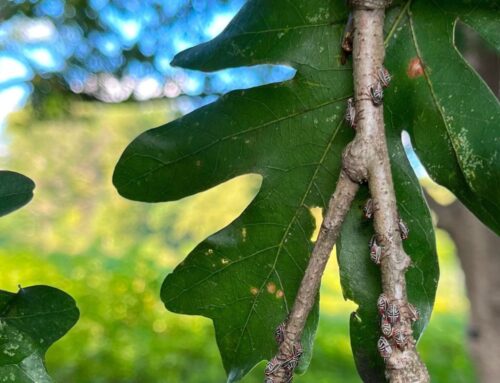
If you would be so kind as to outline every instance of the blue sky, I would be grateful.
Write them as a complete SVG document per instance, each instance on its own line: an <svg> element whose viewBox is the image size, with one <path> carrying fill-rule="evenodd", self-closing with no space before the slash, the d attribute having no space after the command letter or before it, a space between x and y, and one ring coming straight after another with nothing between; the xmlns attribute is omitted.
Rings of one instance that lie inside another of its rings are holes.
<svg viewBox="0 0 500 383"><path fill-rule="evenodd" d="M220 33L243 5L245 0L88 0L86 9L74 9L70 1L58 0L17 0L18 7L28 4L32 15L27 16L20 11L9 19L0 23L0 98L9 100L0 104L0 122L8 113L25 105L33 88L31 84L34 76L59 76L74 93L87 93L105 102L120 102L130 98L140 101L158 97L176 98L180 95L192 96L195 105L212 101L216 96L237 88L249 88L263 83L283 80L293 76L294 70L279 66L263 66L251 68L236 68L208 74L171 67L170 62L175 54L185 49L211 39ZM92 28L86 29L87 23L94 23ZM81 22L82 16L86 22Z"/></svg>

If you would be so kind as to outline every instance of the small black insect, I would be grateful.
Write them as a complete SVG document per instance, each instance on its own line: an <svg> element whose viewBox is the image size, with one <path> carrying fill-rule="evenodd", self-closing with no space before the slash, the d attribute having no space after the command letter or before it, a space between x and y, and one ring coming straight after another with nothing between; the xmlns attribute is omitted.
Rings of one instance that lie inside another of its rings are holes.
<svg viewBox="0 0 500 383"><path fill-rule="evenodd" d="M303 351L302 347L300 343L297 343L293 345L292 349L292 353L289 357L288 360L283 363L283 367L288 371L292 371L296 368L303 353Z"/></svg>

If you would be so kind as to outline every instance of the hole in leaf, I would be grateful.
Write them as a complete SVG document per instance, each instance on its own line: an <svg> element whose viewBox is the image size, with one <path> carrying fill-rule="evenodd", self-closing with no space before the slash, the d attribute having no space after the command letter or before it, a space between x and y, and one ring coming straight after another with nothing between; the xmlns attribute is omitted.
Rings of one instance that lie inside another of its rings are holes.
<svg viewBox="0 0 500 383"><path fill-rule="evenodd" d="M319 207L313 207L309 209L309 210L315 221L315 228L310 238L312 242L316 241L319 234L320 229L323 218L323 209Z"/></svg>
<svg viewBox="0 0 500 383"><path fill-rule="evenodd" d="M401 137L404 149L407 157L418 178L420 183L427 193L437 202L442 205L448 205L454 202L457 198L448 189L435 183L428 175L424 167L413 148L410 137L407 131L402 131Z"/></svg>
<svg viewBox="0 0 500 383"><path fill-rule="evenodd" d="M407 157L412 167L416 174L419 179L424 178L428 178L428 175L424 167L415 151L411 142L411 138L407 131L403 130L401 136L402 143Z"/></svg>

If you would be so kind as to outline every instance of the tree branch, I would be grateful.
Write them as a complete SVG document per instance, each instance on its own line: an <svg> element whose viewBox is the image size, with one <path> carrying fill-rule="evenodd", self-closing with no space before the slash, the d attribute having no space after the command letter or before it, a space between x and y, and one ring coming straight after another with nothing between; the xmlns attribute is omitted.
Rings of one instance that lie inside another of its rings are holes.
<svg viewBox="0 0 500 383"><path fill-rule="evenodd" d="M359 187L358 183L353 182L347 175L341 172L335 191L331 197L321 226L320 231L299 289L292 309L286 322L285 328L281 330L282 334L277 337L282 337L278 353L268 364L266 371L266 383L286 383L292 381L293 371L297 364L301 354L300 340L306 321L313 306L320 286L322 275L336 240L340 231L341 225L349 209Z"/></svg>
<svg viewBox="0 0 500 383"><path fill-rule="evenodd" d="M383 67L385 51L383 40L383 30L385 10L392 0L351 0L354 22L353 59L354 95L354 113L348 116L352 126L356 128L356 136L343 152L343 168L334 193L331 198L314 248L290 314L286 322L277 329L276 338L280 345L278 354L266 366L266 383L289 383L292 379L294 370L302 353L300 339L308 316L317 296L324 270L346 214L349 210L360 183L368 181L373 200L374 223L378 244L382 247L381 268L385 305L381 313L385 322L390 315L390 335L381 337L383 347L379 347L386 362L386 373L391 383L429 383L429 375L416 350L411 327L412 321L416 319L415 309L407 301L405 274L411 260L402 248L401 228L396 201L385 134L382 103L383 97L382 87L387 87L390 78Z"/></svg>
<svg viewBox="0 0 500 383"><path fill-rule="evenodd" d="M383 112L383 107L374 100L373 90L381 86L380 74L383 70L383 62L385 53L383 41L384 9L366 9L366 6L356 4L353 11L354 21L353 63L355 96L355 109L363 116L357 123L358 130L355 141L351 144L351 152L359 156L358 161L365 164L368 176L368 182L373 201L374 211L374 225L378 244L382 249L381 265L382 285L385 301L379 309L386 324L391 326L392 334L380 337L379 349L386 362L386 374L391 383L407 382L418 383L429 382L429 375L415 348L411 325L416 316L413 306L409 305L406 291L405 272L410 263L410 259L403 249L401 232L404 228L400 226L385 134Z"/></svg>

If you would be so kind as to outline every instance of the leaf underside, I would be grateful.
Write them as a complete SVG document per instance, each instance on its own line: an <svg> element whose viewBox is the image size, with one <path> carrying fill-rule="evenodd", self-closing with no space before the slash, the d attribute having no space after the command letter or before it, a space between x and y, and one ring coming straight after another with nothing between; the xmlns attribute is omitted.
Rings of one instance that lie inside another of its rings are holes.
<svg viewBox="0 0 500 383"><path fill-rule="evenodd" d="M73 299L65 293L57 289L46 286L30 286L32 287L21 288L16 294L0 290L0 380L21 383L48 383L52 382L46 370L44 363L44 354L53 343L64 335L78 320L79 312Z"/></svg>
<svg viewBox="0 0 500 383"><path fill-rule="evenodd" d="M173 63L186 68L210 71L231 67L265 64L288 64L298 71L292 80L227 94L215 102L171 123L143 133L128 146L116 167L113 180L120 194L130 199L150 202L171 201L203 191L242 174L256 173L262 175L262 185L255 199L235 221L197 246L164 282L160 296L168 309L180 313L205 316L213 319L218 343L229 382L240 380L258 361L269 358L277 351L272 332L290 311L313 245L310 238L315 227L309 208L318 206L324 208L334 188L340 169L342 148L353 138L353 132L343 121L346 99L352 95L351 65L341 66L339 44L347 14L343 1L305 0L250 0L218 38L180 53ZM389 11L386 19L387 67L394 77L385 99L386 124L399 208L412 233L404 245L414 263L407 275L409 299L420 309L422 316L414 328L417 338L428 322L433 305L439 271L437 264L432 223L418 183L401 147L400 132L407 129L426 168L435 180L449 188L479 217L494 230L499 232L498 211L499 197L491 183L499 173L493 125L500 112L499 104L484 83L465 62L453 45L454 24L461 15L467 15L467 23L474 27L475 15L465 1L432 2L416 1L402 3ZM360 374L365 381L380 381L383 373L382 361L375 352L378 322L373 309L380 290L379 271L369 260L367 243L372 229L370 223L362 219L360 210L368 191L362 190L350 212L342 232L339 259L344 294L360 306L351 323L352 346ZM300 371L307 369L318 319L317 303L307 323L303 344L307 354L301 360ZM474 2L477 18L490 17L478 9L493 10L493 2ZM415 71L419 56L424 64ZM470 97L472 88L478 96ZM487 27L481 33L490 34Z"/></svg>
<svg viewBox="0 0 500 383"><path fill-rule="evenodd" d="M33 198L33 190L35 186L34 182L24 175L10 171L0 171L0 217L16 210L28 203Z"/></svg>

